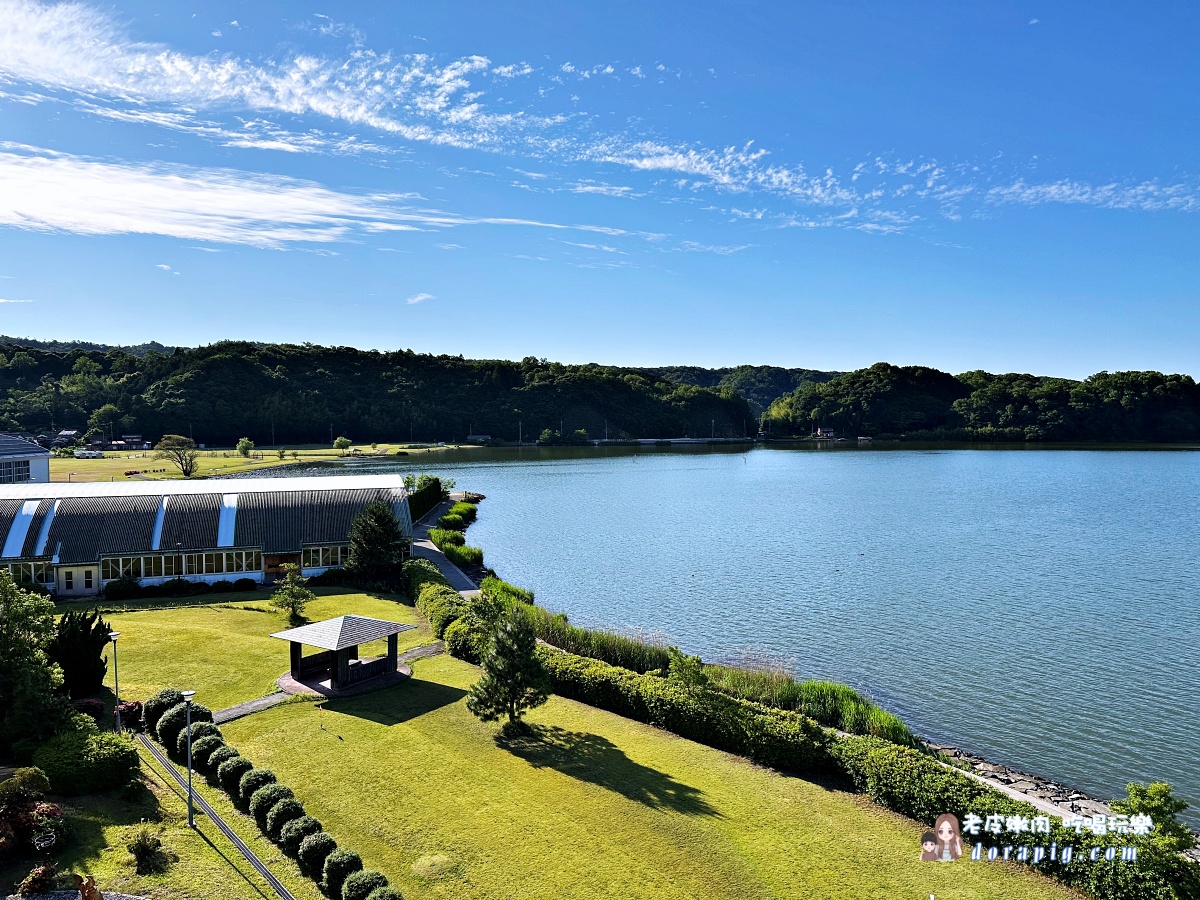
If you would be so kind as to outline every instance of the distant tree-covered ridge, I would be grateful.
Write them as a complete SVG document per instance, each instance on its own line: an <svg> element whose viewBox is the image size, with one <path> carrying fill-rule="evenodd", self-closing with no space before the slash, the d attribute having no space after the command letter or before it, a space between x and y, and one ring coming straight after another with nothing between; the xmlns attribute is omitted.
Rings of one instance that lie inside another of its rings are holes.
<svg viewBox="0 0 1200 900"><path fill-rule="evenodd" d="M741 436L756 429L757 418L744 399L732 390L707 388L641 370L593 365L564 365L530 357L518 362L419 354L409 350L385 352L307 345L224 342L205 347L136 354L121 349L50 351L30 346L0 345L0 429L39 433L65 429L107 434L139 433L152 440L164 434L184 435L214 445L232 445L243 436L260 445L329 442L331 430L361 443L381 440L454 441L473 433L514 441L520 432L530 442L546 429L569 434L581 429L594 437L631 438Z"/></svg>
<svg viewBox="0 0 1200 900"><path fill-rule="evenodd" d="M842 375L825 382L805 384L771 403L764 417L764 427L776 434L808 435L819 426L847 435L911 437L937 440L1163 442L1200 440L1200 388L1190 376L1143 372L1101 372L1081 381L1021 374L996 375L976 370L956 376L926 367L897 367L884 362Z"/></svg>

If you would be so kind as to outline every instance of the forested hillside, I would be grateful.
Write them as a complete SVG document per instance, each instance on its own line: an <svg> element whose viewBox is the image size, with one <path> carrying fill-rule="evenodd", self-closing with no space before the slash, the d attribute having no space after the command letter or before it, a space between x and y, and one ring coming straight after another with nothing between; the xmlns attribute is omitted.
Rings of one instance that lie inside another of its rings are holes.
<svg viewBox="0 0 1200 900"><path fill-rule="evenodd" d="M702 388L637 370L588 365L563 365L529 357L520 362L464 359L402 351L385 353L342 347L226 342L200 348L136 354L119 349L52 352L31 346L0 345L0 429L40 433L63 428L143 434L154 440L163 433L180 433L210 444L229 444L246 435L258 443L324 443L342 433L358 442L408 439L451 442L473 432L515 441L520 426L527 441L546 429L570 433L581 428L594 437L619 437L740 436L754 429L756 418L743 399L731 390Z"/></svg>
<svg viewBox="0 0 1200 900"><path fill-rule="evenodd" d="M760 416L773 401L805 384L827 382L842 373L796 368L791 369L772 366L743 365L731 368L708 369L699 367L679 366L639 370L673 381L718 389L728 389L745 398L756 417Z"/></svg>
<svg viewBox="0 0 1200 900"><path fill-rule="evenodd" d="M809 435L818 425L849 435L922 437L936 440L1063 441L1200 441L1200 388L1190 376L1143 372L1102 372L1081 381L1019 374L994 375L977 370L956 376L925 367L899 367L880 363L818 384L805 384L770 405L763 425L776 434Z"/></svg>

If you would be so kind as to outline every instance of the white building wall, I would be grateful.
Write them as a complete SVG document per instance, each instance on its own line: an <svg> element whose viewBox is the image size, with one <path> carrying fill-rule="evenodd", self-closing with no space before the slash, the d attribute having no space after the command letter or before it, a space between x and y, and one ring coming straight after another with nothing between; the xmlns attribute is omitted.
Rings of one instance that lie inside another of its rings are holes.
<svg viewBox="0 0 1200 900"><path fill-rule="evenodd" d="M40 483L49 483L50 479L50 470L49 457L44 455L30 457L30 477L31 482Z"/></svg>

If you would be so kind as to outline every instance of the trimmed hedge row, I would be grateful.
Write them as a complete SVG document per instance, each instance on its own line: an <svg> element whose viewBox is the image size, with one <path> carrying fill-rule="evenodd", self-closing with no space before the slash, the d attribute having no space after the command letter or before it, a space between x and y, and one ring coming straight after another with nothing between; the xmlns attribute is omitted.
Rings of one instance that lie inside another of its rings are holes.
<svg viewBox="0 0 1200 900"><path fill-rule="evenodd" d="M829 750L831 736L813 721L791 711L777 710L707 691L690 691L675 682L652 675L640 674L599 661L540 646L537 652L552 679L554 692L635 720L655 725L678 735L777 768L804 773L825 773L835 769Z"/></svg>
<svg viewBox="0 0 1200 900"><path fill-rule="evenodd" d="M403 894L389 886L385 876L375 871L364 872L361 858L352 851L341 849L316 818L308 815L289 787L278 783L273 772L258 768L223 741L218 728L207 721L196 724L197 705L193 704L193 738L203 729L204 734L192 743L193 767L213 784L219 785L240 809L249 813L263 832L297 862L302 872L314 880L325 894L333 900L403 900ZM167 749L181 745L186 759L186 724L175 725L177 698L183 699L178 691L166 689L145 703L148 722L154 720L151 729Z"/></svg>
<svg viewBox="0 0 1200 900"><path fill-rule="evenodd" d="M469 607L468 603L459 592L446 584L431 583L426 584L421 588L416 603L417 609L427 618L436 637L442 638L448 626L465 614Z"/></svg>
<svg viewBox="0 0 1200 900"><path fill-rule="evenodd" d="M449 561L460 568L482 566L484 557L484 553L481 548L469 546L457 546L453 544L448 544L441 550Z"/></svg>
<svg viewBox="0 0 1200 900"><path fill-rule="evenodd" d="M465 536L462 532L448 529L433 528L428 531L430 540L439 549L443 550L448 545L462 546L465 542Z"/></svg>
<svg viewBox="0 0 1200 900"><path fill-rule="evenodd" d="M424 488L408 493L408 502L411 520L415 523L442 502L442 487L440 479L431 478Z"/></svg>
<svg viewBox="0 0 1200 900"><path fill-rule="evenodd" d="M418 600L421 590L425 585L434 584L449 586L449 583L440 570L432 561L421 558L416 558L405 562L403 566L403 577L409 598L414 601Z"/></svg>

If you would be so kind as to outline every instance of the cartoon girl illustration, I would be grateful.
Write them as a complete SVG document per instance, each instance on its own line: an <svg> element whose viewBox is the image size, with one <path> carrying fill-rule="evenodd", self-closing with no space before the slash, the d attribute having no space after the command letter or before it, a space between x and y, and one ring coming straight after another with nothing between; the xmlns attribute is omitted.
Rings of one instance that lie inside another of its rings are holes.
<svg viewBox="0 0 1200 900"><path fill-rule="evenodd" d="M962 855L962 847L959 835L960 831L959 822L955 816L947 813L939 816L936 821L934 830L937 842L935 850L938 861L955 861Z"/></svg>

